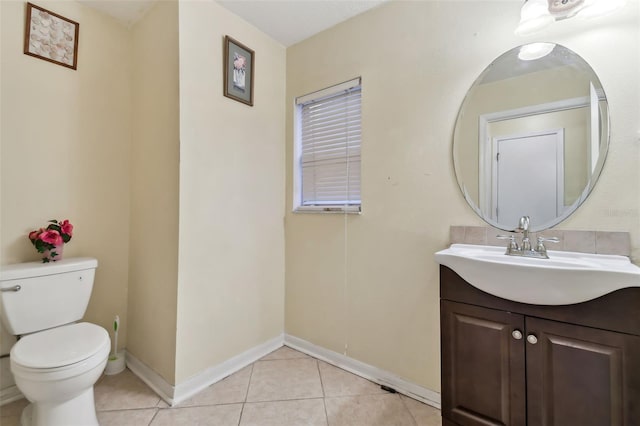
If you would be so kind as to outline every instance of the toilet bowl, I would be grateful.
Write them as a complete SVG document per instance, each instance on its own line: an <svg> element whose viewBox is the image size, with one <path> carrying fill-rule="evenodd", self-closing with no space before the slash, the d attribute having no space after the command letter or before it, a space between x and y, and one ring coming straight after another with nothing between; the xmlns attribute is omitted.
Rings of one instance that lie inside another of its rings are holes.
<svg viewBox="0 0 640 426"><path fill-rule="evenodd" d="M0 271L0 318L5 329L20 338L10 351L10 365L17 387L31 403L24 409L21 419L22 426L97 426L93 389L94 385L104 370L110 350L110 340L107 331L98 325L79 321L83 317L91 295L97 263L97 259L87 258L64 259L50 264L27 263L4 266Z"/></svg>
<svg viewBox="0 0 640 426"><path fill-rule="evenodd" d="M23 426L83 426L98 425L95 412L93 387L105 368L110 348L109 334L101 327L88 323L78 323L55 328L25 336L12 347L10 358L11 368L17 386L32 404L23 413L21 421Z"/></svg>

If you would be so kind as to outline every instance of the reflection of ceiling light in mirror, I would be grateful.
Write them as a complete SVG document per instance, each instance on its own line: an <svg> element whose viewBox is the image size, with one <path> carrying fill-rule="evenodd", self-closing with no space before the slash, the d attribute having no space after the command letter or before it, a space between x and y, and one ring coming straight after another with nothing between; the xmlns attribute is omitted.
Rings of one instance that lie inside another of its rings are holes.
<svg viewBox="0 0 640 426"><path fill-rule="evenodd" d="M520 22L514 33L519 36L526 36L534 34L542 30L556 21L567 19L576 16L588 19L607 15L623 7L627 2L627 0L526 0L521 10L521 17Z"/></svg>
<svg viewBox="0 0 640 426"><path fill-rule="evenodd" d="M583 6L577 14L578 17L587 19L594 18L607 15L611 13L620 8L626 4L626 0L586 0Z"/></svg>
<svg viewBox="0 0 640 426"><path fill-rule="evenodd" d="M551 43L531 43L533 44L528 44L521 47L518 56L519 60L528 61L539 59L546 56L552 52L556 45L557 44Z"/></svg>
<svg viewBox="0 0 640 426"><path fill-rule="evenodd" d="M521 10L521 17L520 22L514 33L520 36L524 36L536 33L554 22L554 19L549 12L547 0L526 0Z"/></svg>

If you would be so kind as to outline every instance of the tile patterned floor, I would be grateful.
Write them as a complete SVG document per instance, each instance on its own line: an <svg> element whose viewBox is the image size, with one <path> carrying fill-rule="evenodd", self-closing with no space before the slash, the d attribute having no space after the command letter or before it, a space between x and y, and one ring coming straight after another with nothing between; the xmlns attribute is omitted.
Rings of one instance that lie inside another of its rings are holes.
<svg viewBox="0 0 640 426"><path fill-rule="evenodd" d="M404 396L383 391L376 384L287 347L283 347L277 350L174 407L170 407L128 370L114 376L103 376L95 386L96 408L100 426L273 426L441 426L439 410ZM17 426L22 408L27 404L23 399L0 407L0 425L5 426Z"/></svg>

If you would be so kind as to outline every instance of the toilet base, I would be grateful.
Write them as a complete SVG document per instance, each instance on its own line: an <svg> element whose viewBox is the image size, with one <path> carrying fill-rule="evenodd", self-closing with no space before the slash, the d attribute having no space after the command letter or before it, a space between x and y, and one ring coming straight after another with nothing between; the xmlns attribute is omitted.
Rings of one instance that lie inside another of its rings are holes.
<svg viewBox="0 0 640 426"><path fill-rule="evenodd" d="M72 399L61 403L30 403L23 411L21 417L21 426L99 426L95 409L93 386L84 392Z"/></svg>
<svg viewBox="0 0 640 426"><path fill-rule="evenodd" d="M33 405L33 403L29 403L23 410L21 415L20 424L22 426L30 426L32 421Z"/></svg>

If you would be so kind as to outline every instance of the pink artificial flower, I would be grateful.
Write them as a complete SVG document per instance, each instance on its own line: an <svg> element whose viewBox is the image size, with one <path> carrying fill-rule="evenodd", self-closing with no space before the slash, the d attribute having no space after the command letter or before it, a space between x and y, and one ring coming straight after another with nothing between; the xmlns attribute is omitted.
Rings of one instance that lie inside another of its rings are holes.
<svg viewBox="0 0 640 426"><path fill-rule="evenodd" d="M37 239L39 235L43 230L42 228L39 230L38 230L30 232L28 237L31 241L35 241Z"/></svg>
<svg viewBox="0 0 640 426"><path fill-rule="evenodd" d="M63 240L62 236L57 232L59 231L51 230L47 230L45 231L39 235L39 239L47 243L51 244L55 246L63 244Z"/></svg>
<svg viewBox="0 0 640 426"><path fill-rule="evenodd" d="M234 63L234 68L238 70L242 70L245 69L246 65L246 58L236 53L235 55L233 65Z"/></svg>
<svg viewBox="0 0 640 426"><path fill-rule="evenodd" d="M60 223L60 227L63 234L67 235L70 237L72 236L73 228L74 228L72 224L67 220L65 220Z"/></svg>

